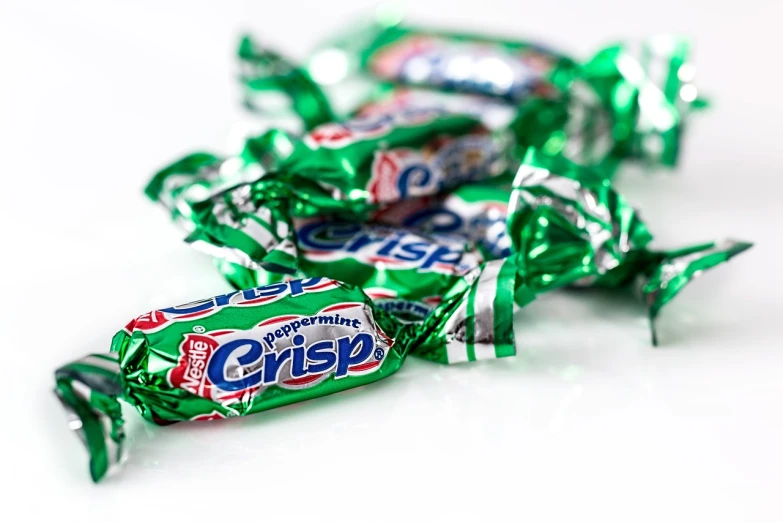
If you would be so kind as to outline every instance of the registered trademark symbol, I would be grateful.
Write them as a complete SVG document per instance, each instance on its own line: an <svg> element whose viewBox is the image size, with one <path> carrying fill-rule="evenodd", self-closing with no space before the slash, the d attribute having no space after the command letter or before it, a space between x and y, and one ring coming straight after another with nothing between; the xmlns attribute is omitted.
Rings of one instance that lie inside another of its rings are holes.
<svg viewBox="0 0 783 522"><path fill-rule="evenodd" d="M380 348L377 348L374 353L374 355L375 359L379 361L383 359L384 355L384 350Z"/></svg>
<svg viewBox="0 0 783 522"><path fill-rule="evenodd" d="M200 325L197 325L193 327L193 331L200 334L205 332L206 331L205 327L204 327Z"/></svg>

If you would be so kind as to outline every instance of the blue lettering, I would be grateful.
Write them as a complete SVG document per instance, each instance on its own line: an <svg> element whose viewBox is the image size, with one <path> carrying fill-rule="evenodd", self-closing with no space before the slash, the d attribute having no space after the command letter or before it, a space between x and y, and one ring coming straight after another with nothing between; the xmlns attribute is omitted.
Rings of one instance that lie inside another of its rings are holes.
<svg viewBox="0 0 783 522"><path fill-rule="evenodd" d="M280 369L284 362L292 357L292 350L289 348L280 352L268 351L264 357L263 374L263 383L269 385L277 382Z"/></svg>
<svg viewBox="0 0 783 522"><path fill-rule="evenodd" d="M401 237L397 234L393 235L379 251L378 249L378 254L382 256L390 256L395 247L399 244Z"/></svg>
<svg viewBox="0 0 783 522"><path fill-rule="evenodd" d="M217 296L214 298L215 302L215 306L219 307L224 306L229 304L232 297L239 294L239 291L235 291L230 293L222 295Z"/></svg>
<svg viewBox="0 0 783 522"><path fill-rule="evenodd" d="M423 269L431 268L435 263L455 264L463 254L427 241L406 241L416 236L392 232L386 227L374 228L361 232L362 225L357 223L328 223L320 222L306 225L298 230L300 242L304 247L319 250L336 251L341 250L347 253L357 253L366 249L373 250L380 256L391 257L408 262L423 262ZM447 233L462 229L464 221L456 213L443 209L435 212L422 212L406 220L404 226L424 226L436 233ZM317 285L320 278L289 282L292 297L301 294L309 287Z"/></svg>
<svg viewBox="0 0 783 522"><path fill-rule="evenodd" d="M276 284L254 288L246 289L242 291L243 299L247 300L251 300L262 297L267 297L277 295L284 291L287 287L285 283L276 283Z"/></svg>
<svg viewBox="0 0 783 522"><path fill-rule="evenodd" d="M305 293L306 289L315 286L320 283L323 278L317 277L318 278L313 278L297 280L290 281L289 283L291 291L291 296L296 296Z"/></svg>
<svg viewBox="0 0 783 522"><path fill-rule="evenodd" d="M305 342L305 337L300 334L294 335L293 342L294 346L292 350L293 354L291 366L291 377L296 378L302 377L307 374L305 367L305 349L303 345Z"/></svg>
<svg viewBox="0 0 783 522"><path fill-rule="evenodd" d="M359 232L362 224L354 223L316 222L306 224L297 230L298 241L304 246L311 249L320 250L339 250L345 246L346 242Z"/></svg>
<svg viewBox="0 0 783 522"><path fill-rule="evenodd" d="M403 243L400 247L401 252L397 253L396 257L404 261L418 261L424 258L427 254L428 250L432 245L425 242L413 242L411 243Z"/></svg>
<svg viewBox="0 0 783 522"><path fill-rule="evenodd" d="M246 353L236 359L242 368L260 362L265 353L261 343L252 339L237 339L229 342L221 346L215 351L210 359L207 370L207 375L210 381L218 388L225 391L237 391L251 388L261 383L262 373L260 368L252 373L245 375L240 379L228 379L225 374L225 368L229 359L235 351L248 347Z"/></svg>
<svg viewBox="0 0 783 522"><path fill-rule="evenodd" d="M337 368L335 374L335 378L340 378L346 376L350 367L356 364L363 362L369 358L374 348L374 341L372 335L363 332L357 334L352 338L348 336L341 337L337 339Z"/></svg>
<svg viewBox="0 0 783 522"><path fill-rule="evenodd" d="M311 345L307 350L307 359L310 361L307 367L307 371L314 374L325 373L332 369L335 365L337 361L337 357L334 351L334 341L319 341Z"/></svg>
<svg viewBox="0 0 783 522"><path fill-rule="evenodd" d="M412 165L403 170L399 176L397 188L401 198L404 199L409 196L409 188L414 187L422 188L427 186L433 177L428 165Z"/></svg>
<svg viewBox="0 0 783 522"><path fill-rule="evenodd" d="M296 378L302 377L307 374L305 367L305 348L301 346L297 346L292 349L291 377Z"/></svg>
<svg viewBox="0 0 783 522"><path fill-rule="evenodd" d="M353 367L369 360L375 348L374 336L370 333L360 332L352 336L344 336L334 340L320 340L306 347L306 336L302 334L295 334L292 339L292 346L280 351L265 351L261 341L249 338L231 340L218 347L210 358L206 367L206 374L210 382L220 390L231 392L246 390L262 385L271 385L279 382L281 369L290 360L290 374L292 378L297 378L334 372L336 378L346 377ZM357 328L361 326L360 320L344 318L335 319L336 324ZM230 368L237 375L227 375L226 371ZM275 337L270 334L263 339L268 342L267 337Z"/></svg>
<svg viewBox="0 0 783 522"><path fill-rule="evenodd" d="M269 297L277 295L281 293L285 292L288 287L288 283L275 283L275 284L259 287L252 289L244 291L248 293L252 292L252 298ZM244 294L245 298L248 294Z"/></svg>
<svg viewBox="0 0 783 522"><path fill-rule="evenodd" d="M453 265L457 263L462 258L462 252L452 250L444 246L440 246L422 263L421 268L424 269L432 267L436 263L443 263Z"/></svg>
<svg viewBox="0 0 783 522"><path fill-rule="evenodd" d="M372 236L366 234L362 234L357 236L354 240L350 242L346 249L347 252L358 252L362 248L370 244L380 242L382 242L386 239L383 237Z"/></svg>
<svg viewBox="0 0 783 522"><path fill-rule="evenodd" d="M450 210L443 208L438 209L428 209L410 216L404 221L403 225L409 227L420 227L433 232L440 233L449 233L459 230L463 225L463 220L458 214Z"/></svg>

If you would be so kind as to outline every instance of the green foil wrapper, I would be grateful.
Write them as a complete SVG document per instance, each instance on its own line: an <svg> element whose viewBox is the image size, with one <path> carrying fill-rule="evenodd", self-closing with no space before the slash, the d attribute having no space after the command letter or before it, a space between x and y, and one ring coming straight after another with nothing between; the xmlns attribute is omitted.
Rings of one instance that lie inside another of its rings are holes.
<svg viewBox="0 0 783 522"><path fill-rule="evenodd" d="M330 104L322 90L312 79L305 69L293 66L289 61L270 49L260 47L249 37L242 37L237 53L240 65L240 81L244 90L244 101L247 108L264 114L272 109L263 105L264 93L284 93L288 96L291 108L302 122L305 130L310 130L324 123L336 120Z"/></svg>
<svg viewBox="0 0 783 522"><path fill-rule="evenodd" d="M272 130L248 140L243 151L235 157L220 158L210 153L195 153L175 162L155 175L146 188L147 195L170 210L175 219L192 219L193 203L204 200L240 183L257 180L266 190L273 191L297 187L290 205L293 216L300 217L317 216L325 213L364 218L386 205L407 199L437 194L466 183L484 180L513 172L518 164L516 141L507 130L490 130L481 121L468 115L452 114L437 108L412 108L398 113L387 113L320 125L300 138L279 130Z"/></svg>
<svg viewBox="0 0 783 522"><path fill-rule="evenodd" d="M653 344L657 344L655 321L662 307L681 291L686 284L705 270L715 267L752 246L749 242L730 240L710 242L673 250L656 250L649 247L653 237L634 209L601 176L561 158L552 158L531 149L517 173L509 206L508 231L515 251L520 253L517 259L527 287L536 292L562 286L637 287L648 310Z"/></svg>
<svg viewBox="0 0 783 522"><path fill-rule="evenodd" d="M693 82L696 70L690 61L691 43L681 37L663 34L635 44L612 44L583 61L534 42L433 29L381 21L352 29L320 45L303 68L247 36L242 38L238 54L246 100L275 91L287 95L307 130L313 128L312 122L336 121L386 103L385 97L396 98L396 111L412 106L447 107L450 112L475 115L480 106L483 120L505 121L518 137L535 130L549 134L547 141L534 143L543 154L562 155L579 164L601 169L609 178L621 160L636 159L654 165L675 166L680 150L683 133L689 114L708 105ZM362 83L375 82L371 95L347 115L336 115L322 89L339 92L340 81L358 74ZM512 109L513 119L491 108ZM257 66L272 61L276 67Z"/></svg>
<svg viewBox="0 0 783 522"><path fill-rule="evenodd" d="M495 98L520 106L528 105L529 124L547 124L553 118L561 121L561 128L548 149L561 148L571 160L583 165L611 167L611 160L634 158L669 166L676 164L683 128L689 114L708 105L694 84L695 68L690 62L691 44L687 39L673 35L659 35L635 44L619 43L603 48L585 62L549 47L533 42L419 27L395 20L391 22L380 20L343 33L322 45L311 57L307 67L316 73L326 62L345 61L347 71L355 70L384 82ZM547 100L560 101L553 106Z"/></svg>
<svg viewBox="0 0 783 522"><path fill-rule="evenodd" d="M648 310L653 344L658 344L655 322L660 312L692 279L749 248L751 243L729 239L664 250L651 247L654 238L634 208L609 184L618 164L628 158L667 166L676 164L689 113L707 105L694 85L689 42L676 36L654 37L637 46L615 44L582 61L532 42L426 29L383 20L348 32L320 47L303 67L245 36L238 51L245 106L264 117L273 113L266 98L284 94L305 132L298 134L276 129L248 139L242 153L229 157L197 151L158 171L144 191L187 231L189 244L211 254L236 291L139 315L114 336L109 353L89 355L55 370L56 394L72 417L70 425L89 449L91 477L97 482L120 468L127 451L119 399L131 404L146 420L160 424L243 416L369 384L397 372L409 354L445 365L515 355L514 312L541 293L564 287L633 288ZM356 73L372 84L371 94L343 114L336 110L323 87Z"/></svg>
<svg viewBox="0 0 783 522"><path fill-rule="evenodd" d="M97 482L120 468L127 450L119 398L132 405L146 420L159 424L243 416L362 386L392 375L400 368L409 352L437 362L450 363L514 355L512 286L513 263L500 260L477 267L444 295L441 305L421 323L403 325L378 308L360 289L328 278L315 277L241 290L186 304L153 311L133 319L113 337L110 353L89 355L55 370L56 393L72 417L69 425L79 434L89 451L91 477ZM501 279L509 284L495 285Z"/></svg>
<svg viewBox="0 0 783 522"><path fill-rule="evenodd" d="M453 191L422 198L412 198L368 213L373 223L363 224L334 218L332 202L325 208L297 203L303 193L274 178L243 184L201 202L180 202L173 206L190 210L192 233L187 240L200 249L216 256L221 272L236 288L320 273L358 285L400 318L413 321L425 316L446 289L481 260L513 256L524 289L520 297L520 306L528 301L528 292L539 293L566 286L638 287L649 314L653 340L656 344L655 320L663 306L697 275L747 249L750 243L725 240L670 251L650 249L653 236L634 210L600 172L530 149L517 172L513 190L506 186L506 175L478 184L466 184ZM445 272L442 263L427 263L434 252L453 262ZM322 228L317 234L297 234L308 222ZM201 178L178 175L175 179L188 180L205 191ZM178 198L170 194L158 199L169 205ZM178 194L192 194L180 185Z"/></svg>

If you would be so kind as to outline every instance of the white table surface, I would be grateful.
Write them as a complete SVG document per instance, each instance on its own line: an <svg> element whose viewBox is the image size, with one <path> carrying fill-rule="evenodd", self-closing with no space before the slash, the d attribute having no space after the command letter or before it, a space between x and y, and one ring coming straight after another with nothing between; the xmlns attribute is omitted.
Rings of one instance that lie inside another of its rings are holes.
<svg viewBox="0 0 783 522"><path fill-rule="evenodd" d="M623 173L618 187L637 205L663 246L730 236L756 242L755 248L697 281L665 311L660 324L664 347L651 349L643 311L630 300L593 293L553 293L520 313L520 353L516 358L447 368L411 359L396 376L372 386L241 420L160 428L143 424L130 412L131 455L124 473L95 487L89 480L86 456L51 391L54 367L86 353L107 350L111 335L133 316L151 309L219 293L227 288L207 258L188 249L162 212L142 196L141 189L154 169L193 149L221 150L244 115L237 104L233 52L239 30L248 29L296 57L357 15L364 2L131 2L6 0L0 3L0 138L4 187L0 210L1 370L4 396L0 469L4 520L24 520L38 514L56 520L315 520L438 519L587 520L783 521L783 432L782 179L781 9L772 2L584 1L538 2L408 2L410 19L536 38L585 56L607 40L672 31L695 37L699 85L715 99L714 109L694 119L679 172L650 175L631 170Z"/></svg>

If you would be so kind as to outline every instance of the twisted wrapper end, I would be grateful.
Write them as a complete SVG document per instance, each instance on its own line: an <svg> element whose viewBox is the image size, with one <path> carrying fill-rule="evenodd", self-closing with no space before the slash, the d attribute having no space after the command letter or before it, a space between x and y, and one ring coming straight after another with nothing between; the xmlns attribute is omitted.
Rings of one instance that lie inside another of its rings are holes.
<svg viewBox="0 0 783 522"><path fill-rule="evenodd" d="M116 354L93 354L61 367L55 371L56 386L54 391L69 415L69 426L79 437L87 448L90 456L90 470L93 481L98 482L118 470L125 458L125 437L120 405L117 399L122 393L119 362Z"/></svg>
<svg viewBox="0 0 783 522"><path fill-rule="evenodd" d="M648 309L648 313L652 345L659 346L658 337L656 327L656 321L661 309L687 286L692 281L706 271L728 261L733 257L752 247L752 243L728 239L713 242L662 253L663 259L649 275L640 275L639 285L642 298Z"/></svg>

